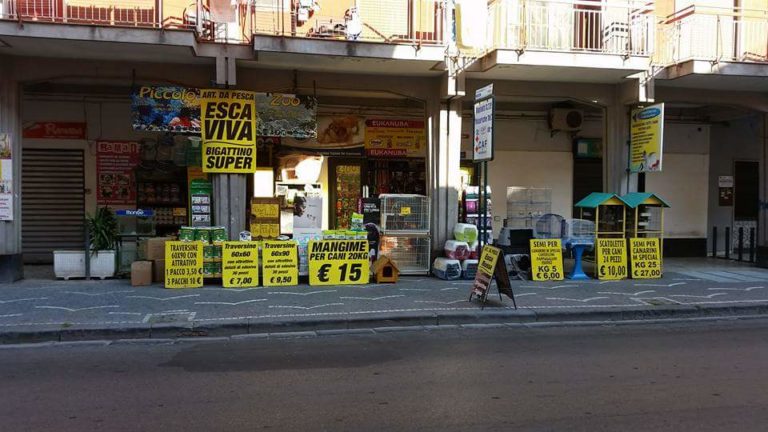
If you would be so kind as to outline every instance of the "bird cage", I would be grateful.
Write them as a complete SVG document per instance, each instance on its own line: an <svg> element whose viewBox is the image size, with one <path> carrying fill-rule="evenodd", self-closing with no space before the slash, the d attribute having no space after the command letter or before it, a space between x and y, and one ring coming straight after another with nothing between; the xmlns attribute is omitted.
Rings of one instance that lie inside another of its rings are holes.
<svg viewBox="0 0 768 432"><path fill-rule="evenodd" d="M595 225L592 221L581 219L570 219L566 221L565 228L565 232L563 238L564 243L568 246L579 245L593 246L595 241Z"/></svg>
<svg viewBox="0 0 768 432"><path fill-rule="evenodd" d="M620 197L626 202L629 209L629 223L626 230L627 237L658 238L663 238L663 218L664 208L670 207L663 199L652 193L630 193Z"/></svg>
<svg viewBox="0 0 768 432"><path fill-rule="evenodd" d="M618 196L611 193L600 193L594 192L575 204L575 207L580 209L580 219L591 221L594 225L596 238L623 238L625 234L627 223L627 204Z"/></svg>
<svg viewBox="0 0 768 432"><path fill-rule="evenodd" d="M534 238L539 239L562 239L565 232L565 221L562 216L550 213L540 216L536 221L534 225Z"/></svg>

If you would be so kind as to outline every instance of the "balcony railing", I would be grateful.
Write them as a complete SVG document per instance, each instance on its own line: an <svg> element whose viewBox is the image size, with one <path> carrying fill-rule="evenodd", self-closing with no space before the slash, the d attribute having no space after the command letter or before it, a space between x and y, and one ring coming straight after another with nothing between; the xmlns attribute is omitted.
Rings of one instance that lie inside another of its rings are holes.
<svg viewBox="0 0 768 432"><path fill-rule="evenodd" d="M768 10L756 10L737 8L720 8L691 6L667 17L660 32L657 62L663 65L669 65L691 60L750 62L768 63Z"/></svg>
<svg viewBox="0 0 768 432"><path fill-rule="evenodd" d="M654 28L653 3L617 3L609 1L597 1L519 0L494 0L489 7L489 46L494 49L535 50L569 52L585 52L631 56L649 56L653 46Z"/></svg>
<svg viewBox="0 0 768 432"><path fill-rule="evenodd" d="M264 35L327 39L353 40L386 43L431 44L443 44L445 36L446 5L444 0L348 0L320 1L254 0L249 18L253 35Z"/></svg>

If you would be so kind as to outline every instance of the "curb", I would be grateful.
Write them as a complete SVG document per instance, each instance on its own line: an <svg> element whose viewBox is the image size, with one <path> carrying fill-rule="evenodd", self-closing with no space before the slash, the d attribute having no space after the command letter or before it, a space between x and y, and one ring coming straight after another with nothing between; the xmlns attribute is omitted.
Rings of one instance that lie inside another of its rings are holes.
<svg viewBox="0 0 768 432"><path fill-rule="evenodd" d="M214 322L191 322L183 324L153 324L130 327L95 327L10 331L0 332L0 345L109 340L165 341L176 340L193 341L200 338L212 338L251 339L299 335L369 334L374 332L401 331L405 329L432 330L496 326L501 327L524 327L528 325L583 325L655 322L667 320L698 320L754 318L768 315L768 303L759 305L702 307L696 306L664 306L652 309L580 309L535 310L531 309L505 310L454 311L419 314L382 314L370 316L356 316L347 318L311 319L296 321L252 321L248 319Z"/></svg>

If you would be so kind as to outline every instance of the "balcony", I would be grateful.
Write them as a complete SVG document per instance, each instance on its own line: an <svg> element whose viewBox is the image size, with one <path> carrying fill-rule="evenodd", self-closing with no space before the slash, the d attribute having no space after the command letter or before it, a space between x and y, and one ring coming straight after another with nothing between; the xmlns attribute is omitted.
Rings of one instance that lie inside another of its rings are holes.
<svg viewBox="0 0 768 432"><path fill-rule="evenodd" d="M443 44L445 35L445 5L443 0L346 0L324 1L254 0L248 19L253 34L263 36L282 36L328 40L340 40L370 42L390 44L439 45Z"/></svg>
<svg viewBox="0 0 768 432"><path fill-rule="evenodd" d="M768 10L758 10L738 8L720 8L691 6L667 17L663 24L660 36L657 62L664 66L691 61L761 63L768 63Z"/></svg>
<svg viewBox="0 0 768 432"><path fill-rule="evenodd" d="M505 49L523 52L528 50L558 52L607 54L625 56L649 56L653 46L654 24L653 3L623 3L603 1L513 0L494 0L489 7L489 24L488 44L491 49Z"/></svg>

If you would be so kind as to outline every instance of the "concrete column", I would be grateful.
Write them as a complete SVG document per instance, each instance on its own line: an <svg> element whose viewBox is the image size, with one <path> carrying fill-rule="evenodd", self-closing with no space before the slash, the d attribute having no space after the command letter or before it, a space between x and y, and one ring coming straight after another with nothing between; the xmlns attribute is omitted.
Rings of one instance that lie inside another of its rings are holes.
<svg viewBox="0 0 768 432"><path fill-rule="evenodd" d="M455 98L444 101L430 100L429 118L432 123L432 144L430 166L430 176L432 192L432 247L434 251L442 250L445 241L453 238L453 230L458 218L458 198L460 183L459 171L460 165L461 117L461 99Z"/></svg>
<svg viewBox="0 0 768 432"><path fill-rule="evenodd" d="M248 202L246 195L247 176L243 174L212 174L214 209L214 223L218 226L226 226L230 240L234 240L238 238L240 232L247 229L248 223L246 213ZM217 57L216 66L216 83L223 86L234 85L236 73L235 58L223 57Z"/></svg>
<svg viewBox="0 0 768 432"><path fill-rule="evenodd" d="M620 194L637 191L637 174L628 174L628 168L630 129L630 115L632 107L640 103L651 103L653 99L653 80L638 79L629 81L623 84L617 85L611 102L604 110L605 142L605 162L604 167L605 191Z"/></svg>
<svg viewBox="0 0 768 432"><path fill-rule="evenodd" d="M13 57L6 57L0 56L0 133L9 134L11 144L12 160L13 221L0 221L0 283L12 282L21 279L23 275L21 227L21 135L20 131L21 101L20 85L16 79Z"/></svg>
<svg viewBox="0 0 768 432"><path fill-rule="evenodd" d="M756 260L758 266L768 268L768 113L764 113L762 116L761 134L762 146L759 177L760 184L759 191L758 226Z"/></svg>

